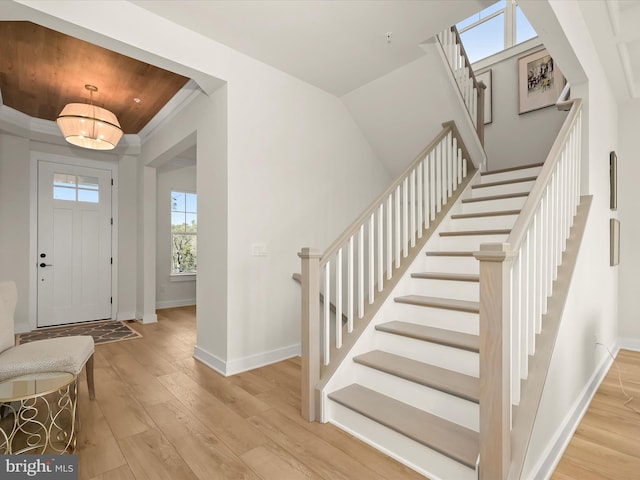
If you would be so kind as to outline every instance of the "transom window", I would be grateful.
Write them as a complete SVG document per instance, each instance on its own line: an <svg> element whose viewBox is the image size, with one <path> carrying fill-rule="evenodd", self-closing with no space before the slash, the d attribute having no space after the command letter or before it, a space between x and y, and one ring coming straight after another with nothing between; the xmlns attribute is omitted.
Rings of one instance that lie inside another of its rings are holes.
<svg viewBox="0 0 640 480"><path fill-rule="evenodd" d="M172 247L172 260L171 275L195 274L197 271L197 194L187 192L171 191L171 225Z"/></svg>
<svg viewBox="0 0 640 480"><path fill-rule="evenodd" d="M515 0L502 0L494 4L460 22L456 26L460 33L463 45L471 63L475 62L537 36L537 34L525 16L520 7Z"/></svg>
<svg viewBox="0 0 640 480"><path fill-rule="evenodd" d="M53 198L56 200L61 200L78 202L99 203L99 180L97 177L79 176L67 174L55 173L53 179Z"/></svg>

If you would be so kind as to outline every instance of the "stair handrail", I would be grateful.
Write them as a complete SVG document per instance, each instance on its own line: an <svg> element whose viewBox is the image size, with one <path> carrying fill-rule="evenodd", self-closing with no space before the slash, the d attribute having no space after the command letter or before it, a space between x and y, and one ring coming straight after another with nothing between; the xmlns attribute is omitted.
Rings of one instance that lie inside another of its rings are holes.
<svg viewBox="0 0 640 480"><path fill-rule="evenodd" d="M416 243L449 205L451 199L471 171L475 171L473 164L467 169L470 157L454 121L443 123L443 129L389 187L370 204L357 218L323 253L316 249L304 248L298 254L301 259L302 313L302 416L311 422L321 417L319 393L316 388L321 380L321 376L329 373L334 366L331 350L342 348L343 323L334 319L342 319L346 310L346 334L356 334L354 327L356 322L363 319L367 308L367 318L371 318L373 310L380 307L384 287L392 282L393 277ZM322 333L320 327L321 293L322 297ZM331 335L335 335L335 346L331 346ZM335 304L335 313L331 312L331 304ZM367 245L363 242L367 230ZM366 279L364 274L365 262L367 270ZM365 286L368 299L365 303ZM346 275L343 267L345 263L347 267ZM343 276L348 281L343 285Z"/></svg>
<svg viewBox="0 0 640 480"><path fill-rule="evenodd" d="M457 27L454 25L437 34L436 38L441 48L454 79L458 87L461 96L471 120L476 130L481 145L484 145L484 100L486 85L482 82L478 81L472 68L471 63L464 47Z"/></svg>
<svg viewBox="0 0 640 480"><path fill-rule="evenodd" d="M511 406L519 403L520 381L527 369L528 356L535 347L535 335L541 331L542 314L546 313L547 299L552 293L552 288L580 199L581 135L582 99L565 100L562 96L557 108L571 104L571 108L550 151L507 240L503 243L485 243L473 254L480 262L480 376L481 380L480 403L480 479L501 480L507 478L511 461Z"/></svg>

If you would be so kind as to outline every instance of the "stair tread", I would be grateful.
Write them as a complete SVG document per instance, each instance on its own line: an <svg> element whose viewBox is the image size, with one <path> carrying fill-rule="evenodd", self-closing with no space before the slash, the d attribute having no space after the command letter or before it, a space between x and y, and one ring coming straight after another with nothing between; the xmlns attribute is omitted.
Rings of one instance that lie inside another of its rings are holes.
<svg viewBox="0 0 640 480"><path fill-rule="evenodd" d="M473 352L479 352L479 337L475 335L443 329L408 322L398 321L393 321L376 325L376 330L388 333L447 346Z"/></svg>
<svg viewBox="0 0 640 480"><path fill-rule="evenodd" d="M476 184L471 187L473 189L485 188L490 187L507 185L517 183L531 182L536 180L538 176L527 176L529 177L524 177L513 179L498 181L483 183Z"/></svg>
<svg viewBox="0 0 640 480"><path fill-rule="evenodd" d="M440 232L440 236L444 237L463 236L469 236L492 235L507 235L512 231L509 229L493 229L491 230L479 230L457 231L450 231Z"/></svg>
<svg viewBox="0 0 640 480"><path fill-rule="evenodd" d="M514 210L493 211L485 212L467 213L455 214L451 215L451 219L463 219L496 216L519 215L521 211L519 208Z"/></svg>
<svg viewBox="0 0 640 480"><path fill-rule="evenodd" d="M496 195L480 197L474 197L463 199L461 203L469 203L485 201L497 200L514 198L525 197L529 195L529 192L521 192L517 193L513 193Z"/></svg>
<svg viewBox="0 0 640 480"><path fill-rule="evenodd" d="M463 311L473 313L479 313L479 302L426 296L418 295L406 295L404 296L395 297L394 302L408 304L445 309Z"/></svg>
<svg viewBox="0 0 640 480"><path fill-rule="evenodd" d="M469 251L430 251L425 253L428 256L444 256L465 257L473 257L473 252Z"/></svg>
<svg viewBox="0 0 640 480"><path fill-rule="evenodd" d="M412 278L424 279L445 280L456 281L475 282L479 282L479 275L477 274L448 273L446 272L416 272L411 274Z"/></svg>
<svg viewBox="0 0 640 480"><path fill-rule="evenodd" d="M355 362L416 383L456 396L475 403L479 403L479 392L480 384L478 378L418 361L402 356L378 350L374 350L352 358Z"/></svg>
<svg viewBox="0 0 640 480"><path fill-rule="evenodd" d="M481 172L481 176L485 176L502 173L515 171L520 170L525 170L525 169L541 167L545 164L542 162L538 163L523 165L521 166L511 167L490 171L485 172Z"/></svg>
<svg viewBox="0 0 640 480"><path fill-rule="evenodd" d="M372 390L357 384L353 384L330 394L329 398L352 410L373 420L460 463L474 470L479 451L479 436L477 432L441 418Z"/></svg>
<svg viewBox="0 0 640 480"><path fill-rule="evenodd" d="M330 394L329 398L403 435L459 462L474 470L479 451L479 436L476 432L379 393L357 384L353 384Z"/></svg>

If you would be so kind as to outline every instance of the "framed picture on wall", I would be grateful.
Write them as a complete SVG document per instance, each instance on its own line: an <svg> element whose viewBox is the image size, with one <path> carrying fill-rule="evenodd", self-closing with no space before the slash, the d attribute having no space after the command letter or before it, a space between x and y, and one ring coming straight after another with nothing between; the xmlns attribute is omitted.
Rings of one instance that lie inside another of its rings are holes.
<svg viewBox="0 0 640 480"><path fill-rule="evenodd" d="M610 159L610 209L615 211L617 208L617 156L615 151L611 151L609 161Z"/></svg>
<svg viewBox="0 0 640 480"><path fill-rule="evenodd" d="M611 218L610 221L610 265L615 266L619 264L620 258L620 224L619 220Z"/></svg>
<svg viewBox="0 0 640 480"><path fill-rule="evenodd" d="M475 75L478 82L483 82L486 87L484 94L484 125L488 124L492 122L492 70L491 69Z"/></svg>
<svg viewBox="0 0 640 480"><path fill-rule="evenodd" d="M554 64L553 59L545 48L522 57L518 61L518 81L519 103L519 114L543 108L552 105L556 103L565 85L565 79L561 72Z"/></svg>

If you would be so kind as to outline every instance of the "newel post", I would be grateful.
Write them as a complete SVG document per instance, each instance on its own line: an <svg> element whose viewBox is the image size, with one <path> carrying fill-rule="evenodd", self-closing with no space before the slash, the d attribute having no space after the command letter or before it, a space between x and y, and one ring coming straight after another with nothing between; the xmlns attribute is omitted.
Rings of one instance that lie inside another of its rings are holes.
<svg viewBox="0 0 640 480"><path fill-rule="evenodd" d="M319 321L320 313L319 266L321 255L319 251L309 248L304 248L297 254L301 259L301 284L302 288L301 311L302 316L301 337L302 368L301 377L301 414L306 421L314 421L319 419L318 410L319 406L316 396L315 389L320 377L320 347L319 343L320 333Z"/></svg>
<svg viewBox="0 0 640 480"><path fill-rule="evenodd" d="M511 361L510 344L511 338L510 315L510 267L513 256L508 243L481 244L481 250L473 255L480 261L480 375L480 480L503 480L507 478L511 459L511 443L510 420L511 407L510 392Z"/></svg>

